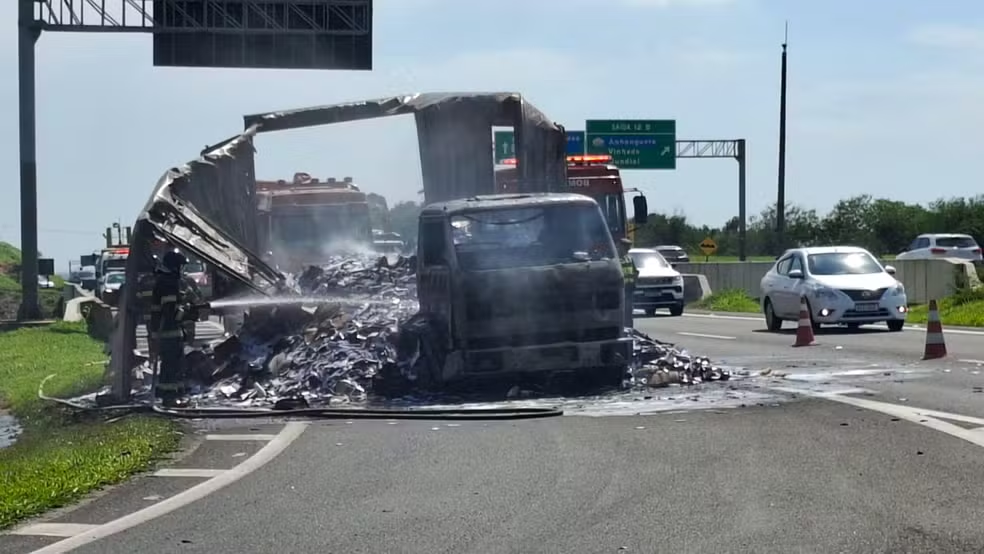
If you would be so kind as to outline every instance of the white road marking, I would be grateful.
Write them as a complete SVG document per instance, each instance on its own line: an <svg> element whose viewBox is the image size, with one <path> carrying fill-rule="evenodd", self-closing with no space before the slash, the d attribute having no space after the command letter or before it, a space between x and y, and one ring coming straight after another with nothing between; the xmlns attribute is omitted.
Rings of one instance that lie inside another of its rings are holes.
<svg viewBox="0 0 984 554"><path fill-rule="evenodd" d="M737 337L720 335L699 333L689 332L677 332L676 334L680 335L693 337L714 339L723 340L736 340Z"/></svg>
<svg viewBox="0 0 984 554"><path fill-rule="evenodd" d="M225 471L219 475L151 506L98 526L79 534L34 551L30 554L60 554L115 534L169 513L177 509L207 496L239 480L267 464L288 448L290 444L299 438L308 425L306 422L289 422L278 435L255 454L235 467Z"/></svg>
<svg viewBox="0 0 984 554"><path fill-rule="evenodd" d="M11 530L9 534L13 535L30 536L64 537L64 538L71 537L89 531L98 526L89 524L61 523L35 523Z"/></svg>
<svg viewBox="0 0 984 554"><path fill-rule="evenodd" d="M686 317L712 319L735 320L741 321L760 322L764 324L764 316L756 316L728 315L716 313L685 313L681 316ZM943 327L944 335L949 334L954 334L974 336L984 336L984 331L980 331L965 329L958 329ZM906 325L903 330L910 331L920 331L925 332L925 326L917 325Z"/></svg>
<svg viewBox="0 0 984 554"><path fill-rule="evenodd" d="M970 359L958 359L959 362L972 364L983 365L984 365L984 360Z"/></svg>
<svg viewBox="0 0 984 554"><path fill-rule="evenodd" d="M214 469L177 468L163 468L153 473L153 477L169 477L192 478L206 478L210 479L219 476L228 470Z"/></svg>
<svg viewBox="0 0 984 554"><path fill-rule="evenodd" d="M818 393L814 391L785 387L768 387L773 390L824 399L890 415L967 441L978 446L984 447L984 434L976 430L968 429L935 418L943 418L959 421L974 423L984 423L984 419L967 416L912 407L830 393Z"/></svg>
<svg viewBox="0 0 984 554"><path fill-rule="evenodd" d="M205 440L212 441L271 441L277 436L273 434L209 434L205 436Z"/></svg>

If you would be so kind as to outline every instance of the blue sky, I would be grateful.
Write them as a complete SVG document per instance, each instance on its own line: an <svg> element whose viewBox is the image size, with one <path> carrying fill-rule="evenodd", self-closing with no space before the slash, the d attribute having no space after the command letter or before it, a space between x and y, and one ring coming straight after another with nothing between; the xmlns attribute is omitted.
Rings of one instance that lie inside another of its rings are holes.
<svg viewBox="0 0 984 554"><path fill-rule="evenodd" d="M788 201L825 211L839 199L863 192L913 202L978 193L984 169L984 3L961 0L827 0L823 2L763 0L501 0L494 2L447 0L377 0L375 12L375 69L371 72L260 71L153 68L148 35L44 34L38 44L38 144L41 250L66 268L66 260L99 247L101 230L112 221L132 222L163 170L193 158L201 147L239 131L243 114L417 91L464 90L516 90L569 129L581 128L585 119L629 118L676 119L679 139L747 138L749 215L775 201L779 58L784 20L790 20L790 71L787 188ZM392 202L415 199L421 184L413 120L397 118L261 136L258 142L258 176L277 179L302 169L318 176L352 176L366 190L381 193ZM627 184L645 189L653 210L684 213L695 222L718 225L736 213L736 163L726 160L681 160L676 171L627 171ZM9 174L0 186L0 240L19 243L15 2L1 2L0 11L0 117L0 163Z"/></svg>

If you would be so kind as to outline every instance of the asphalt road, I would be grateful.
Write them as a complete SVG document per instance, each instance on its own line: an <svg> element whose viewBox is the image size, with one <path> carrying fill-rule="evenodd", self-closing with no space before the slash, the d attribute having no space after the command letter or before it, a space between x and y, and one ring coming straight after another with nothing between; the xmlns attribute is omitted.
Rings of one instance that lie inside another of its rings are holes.
<svg viewBox="0 0 984 554"><path fill-rule="evenodd" d="M316 422L270 464L190 505L75 550L82 553L371 553L776 552L894 552L942 554L984 551L984 493L979 485L984 447L984 368L965 360L984 357L984 334L947 334L949 359L921 362L924 332L835 331L819 335L817 347L792 348L793 335L764 333L761 319L706 317L637 319L642 331L747 369L748 378L703 386L685 394L700 396L719 390L766 391L784 400L728 409L693 403L705 409L683 409L647 416L568 417L519 422Z"/></svg>

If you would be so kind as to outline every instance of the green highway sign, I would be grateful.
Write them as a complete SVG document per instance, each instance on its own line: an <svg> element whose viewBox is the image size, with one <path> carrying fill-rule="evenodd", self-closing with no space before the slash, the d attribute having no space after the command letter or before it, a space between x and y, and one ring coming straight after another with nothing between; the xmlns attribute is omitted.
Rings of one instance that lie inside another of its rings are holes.
<svg viewBox="0 0 984 554"><path fill-rule="evenodd" d="M501 165L504 160L516 157L515 143L515 139L513 131L495 131L493 135L494 139L494 162Z"/></svg>
<svg viewBox="0 0 984 554"><path fill-rule="evenodd" d="M623 169L676 169L676 120L587 120L586 125L586 150L588 154L611 154L615 165Z"/></svg>
<svg viewBox="0 0 984 554"><path fill-rule="evenodd" d="M501 164L504 160L516 157L515 146L515 139L513 131L494 131L494 145L495 149L494 160L496 164ZM568 156L584 154L585 131L569 131L565 131L567 136L566 151Z"/></svg>

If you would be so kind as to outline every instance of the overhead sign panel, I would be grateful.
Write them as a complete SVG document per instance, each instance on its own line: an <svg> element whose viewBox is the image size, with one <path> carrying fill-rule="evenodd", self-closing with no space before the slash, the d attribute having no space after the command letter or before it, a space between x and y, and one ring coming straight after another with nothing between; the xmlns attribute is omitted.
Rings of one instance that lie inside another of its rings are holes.
<svg viewBox="0 0 984 554"><path fill-rule="evenodd" d="M502 164L504 160L516 157L515 140L515 136L513 131L495 131L493 134L494 146L495 150L494 157L495 164ZM567 136L566 151L567 155L583 155L585 146L585 131L567 131Z"/></svg>
<svg viewBox="0 0 984 554"><path fill-rule="evenodd" d="M613 158L613 163L623 169L676 169L676 127L675 120L587 120L586 125L586 146L588 154L610 154Z"/></svg>
<svg viewBox="0 0 984 554"><path fill-rule="evenodd" d="M290 69L372 70L372 0L155 0L153 4L154 33L153 54L155 66Z"/></svg>

